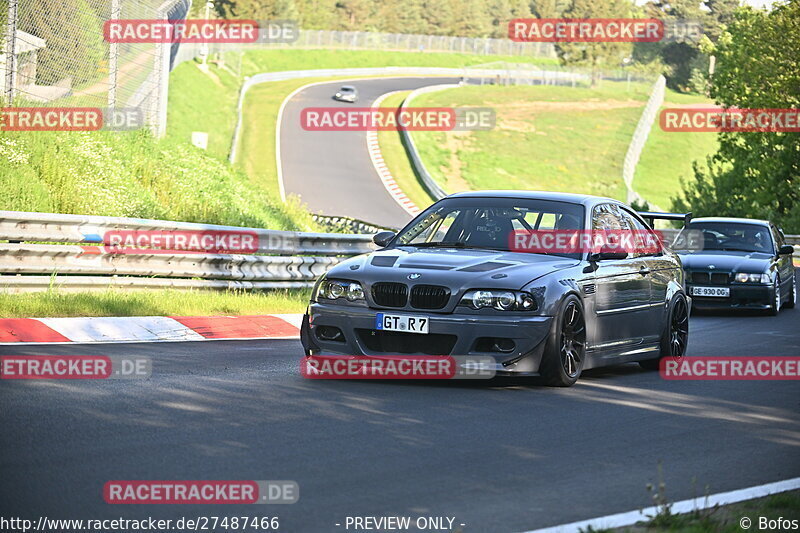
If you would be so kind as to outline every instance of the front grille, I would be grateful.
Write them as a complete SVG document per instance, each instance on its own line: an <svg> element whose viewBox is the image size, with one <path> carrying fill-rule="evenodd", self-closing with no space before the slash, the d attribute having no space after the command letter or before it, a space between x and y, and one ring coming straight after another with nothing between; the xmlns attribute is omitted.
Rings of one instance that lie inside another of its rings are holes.
<svg viewBox="0 0 800 533"><path fill-rule="evenodd" d="M692 272L690 275L691 282L695 284L702 284L725 285L729 283L729 273L723 272L715 272L711 273L707 272Z"/></svg>
<svg viewBox="0 0 800 533"><path fill-rule="evenodd" d="M382 282L372 285L372 297L377 305L385 307L405 307L408 296L408 288L405 284L397 283Z"/></svg>
<svg viewBox="0 0 800 533"><path fill-rule="evenodd" d="M718 285L724 285L728 283L729 277L727 273L711 273L711 283Z"/></svg>
<svg viewBox="0 0 800 533"><path fill-rule="evenodd" d="M431 285L415 285L411 291L411 306L418 309L440 309L446 306L450 297L450 291L447 287Z"/></svg>
<svg viewBox="0 0 800 533"><path fill-rule="evenodd" d="M362 329L356 329L357 335L370 352L390 354L414 354L437 355L450 355L457 339L456 335L438 334L421 334Z"/></svg>

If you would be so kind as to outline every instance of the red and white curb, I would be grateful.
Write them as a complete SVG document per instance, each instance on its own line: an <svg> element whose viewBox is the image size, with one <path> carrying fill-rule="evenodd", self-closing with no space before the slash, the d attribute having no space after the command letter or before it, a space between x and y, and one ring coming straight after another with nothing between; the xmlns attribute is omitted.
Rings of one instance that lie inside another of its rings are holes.
<svg viewBox="0 0 800 533"><path fill-rule="evenodd" d="M378 140L378 132L375 130L366 130L366 136L367 146L371 161L378 175L387 191L398 204L410 215L415 216L420 212L420 208L413 203L400 188L388 168L382 156ZM382 95L373 102L372 107L377 109L385 98L402 91L393 91Z"/></svg>
<svg viewBox="0 0 800 533"><path fill-rule="evenodd" d="M274 315L170 317L153 316L133 317L25 318L0 319L0 344L79 343L141 342L152 342L253 339L295 339L299 337L299 330L302 319L302 314L278 314Z"/></svg>

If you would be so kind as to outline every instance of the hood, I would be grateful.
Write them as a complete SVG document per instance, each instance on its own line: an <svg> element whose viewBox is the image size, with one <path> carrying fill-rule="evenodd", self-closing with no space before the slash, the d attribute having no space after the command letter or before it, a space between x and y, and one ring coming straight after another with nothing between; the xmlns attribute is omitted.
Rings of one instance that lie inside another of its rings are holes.
<svg viewBox="0 0 800 533"><path fill-rule="evenodd" d="M349 259L333 267L328 273L327 277L355 280L370 284L380 281L390 281L417 284L435 284L447 286L455 291L461 288L497 288L520 289L530 282L550 273L578 265L578 260L536 254L482 250L443 248L415 248L408 245L396 248L382 250Z"/></svg>
<svg viewBox="0 0 800 533"><path fill-rule="evenodd" d="M773 256L767 253L757 252L743 252L711 250L679 255L684 269L699 270L708 270L710 265L713 265L715 270L725 272L739 272L758 273L766 271L769 267Z"/></svg>

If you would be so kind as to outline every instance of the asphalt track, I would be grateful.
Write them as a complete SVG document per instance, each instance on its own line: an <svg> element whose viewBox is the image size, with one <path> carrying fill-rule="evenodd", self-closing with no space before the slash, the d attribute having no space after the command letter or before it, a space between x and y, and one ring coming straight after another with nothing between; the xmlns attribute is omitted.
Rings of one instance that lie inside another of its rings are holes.
<svg viewBox="0 0 800 533"><path fill-rule="evenodd" d="M299 374L300 342L271 340L168 343L0 347L0 354L65 354L146 355L154 358L153 376L148 380L78 381L0 381L0 516L71 518L238 516L279 516L282 532L343 532L346 515L454 516L463 532L520 531L641 508L653 504L645 486L656 481L660 463L668 497L673 501L800 476L800 381L667 381L632 364L587 372L575 387L560 390L522 381L464 382L361 382L304 380ZM108 505L101 499L104 482L117 479L228 479L297 480L302 494L297 504L264 506ZM704 314L692 316L689 354L697 356L800 355L800 309L782 311L776 318L753 314Z"/></svg>
<svg viewBox="0 0 800 533"><path fill-rule="evenodd" d="M365 131L307 131L302 128L300 119L302 109L308 107L369 107L380 95L397 90L410 90L429 85L458 82L459 78L433 78L401 77L368 79L349 82L339 81L310 86L294 95L285 105L280 128L280 154L285 193L299 196L312 212L328 215L352 217L376 224L399 228L405 225L411 218L386 191L371 162L367 148ZM360 97L356 104L337 102L331 98L342 84L356 85Z"/></svg>

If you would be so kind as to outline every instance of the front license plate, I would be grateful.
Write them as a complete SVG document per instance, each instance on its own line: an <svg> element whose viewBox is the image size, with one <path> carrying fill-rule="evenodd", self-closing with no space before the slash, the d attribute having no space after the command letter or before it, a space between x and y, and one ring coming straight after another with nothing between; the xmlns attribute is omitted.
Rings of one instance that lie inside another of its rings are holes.
<svg viewBox="0 0 800 533"><path fill-rule="evenodd" d="M708 287L696 286L692 288L692 296L711 297L730 297L730 289L727 287Z"/></svg>
<svg viewBox="0 0 800 533"><path fill-rule="evenodd" d="M422 334L428 334L429 320L427 317L418 316L398 315L378 313L376 317L376 329L378 330L406 332Z"/></svg>

